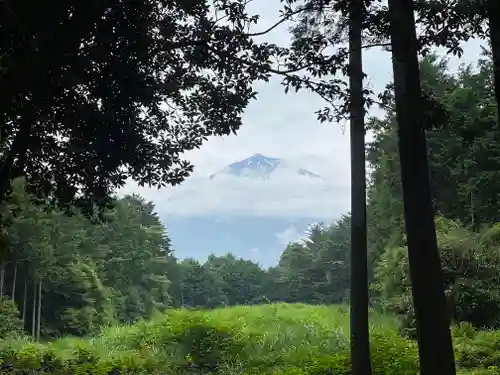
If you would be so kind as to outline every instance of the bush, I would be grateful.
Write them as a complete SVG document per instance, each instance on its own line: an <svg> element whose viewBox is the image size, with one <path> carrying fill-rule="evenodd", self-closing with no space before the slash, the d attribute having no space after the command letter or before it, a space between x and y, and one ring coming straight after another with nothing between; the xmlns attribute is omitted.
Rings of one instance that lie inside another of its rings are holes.
<svg viewBox="0 0 500 375"><path fill-rule="evenodd" d="M258 306L200 311L177 310L130 326L117 326L106 329L97 337L90 340L66 338L42 345L26 341L14 341L0 345L0 360L16 370L15 374L20 375L27 369L36 369L30 374L67 374L72 371L88 371L93 374L115 374L118 370L121 374L201 374L205 373L258 375L263 374L305 374L318 375L322 374L345 375L350 371L347 335L348 316L344 309L336 307L276 304ZM373 343L374 375L383 374L387 367L394 373L402 367L405 371L401 375L413 375L412 370L416 364L411 343L397 336L391 325L376 329ZM373 315L374 320L379 322L378 315ZM386 337L385 331L394 333Z"/></svg>
<svg viewBox="0 0 500 375"><path fill-rule="evenodd" d="M0 357L1 362L4 369L10 370L10 373L17 375L43 375L54 374L58 375L79 374L86 375L90 374L95 375L123 375L160 374L161 372L155 371L156 363L149 362L147 358L141 358L137 355L117 356L113 358L102 359L95 355L98 354L89 348L83 346L77 347L69 353L64 356L40 345L30 344L15 352L6 353L4 350Z"/></svg>
<svg viewBox="0 0 500 375"><path fill-rule="evenodd" d="M472 338L456 337L455 340L455 354L458 365L463 368L486 368L496 367L500 368L500 332L496 331L485 331L483 332L477 332Z"/></svg>
<svg viewBox="0 0 500 375"><path fill-rule="evenodd" d="M500 328L500 242L498 236L500 225L485 230L480 233L471 232L459 224L444 218L437 218L436 226L446 295L451 318L454 323L468 322L476 327ZM407 250L404 246L396 248L387 248L377 263L375 270L376 283L372 286L379 294L385 311L401 316L402 333L414 338L415 330L415 322L412 304Z"/></svg>
<svg viewBox="0 0 500 375"><path fill-rule="evenodd" d="M22 334L22 321L20 318L20 313L15 302L8 298L0 297L0 339L4 339Z"/></svg>
<svg viewBox="0 0 500 375"><path fill-rule="evenodd" d="M234 358L239 356L244 347L238 341L230 329L224 327L211 325L209 322L201 320L188 321L183 331L179 333L172 338L173 342L178 344L182 357L187 361L181 366L183 371L192 371L196 374L214 372L220 369L221 365Z"/></svg>
<svg viewBox="0 0 500 375"><path fill-rule="evenodd" d="M373 375L397 374L400 375L415 375L419 373L418 354L417 345L413 342L404 339L398 336L396 332L390 333L387 332L382 335L374 335L371 346L372 361Z"/></svg>
<svg viewBox="0 0 500 375"><path fill-rule="evenodd" d="M273 375L349 375L351 370L348 343L348 314L336 307L275 304L250 307L239 307L206 311L179 310L156 316L152 321L143 321L130 326L115 326L104 330L101 335L89 340L64 338L47 344L37 344L25 339L0 342L0 362L12 370L0 372L13 375L84 374L111 375L158 375L162 374L181 375L208 374ZM372 313L372 321L377 323L371 329L371 344L373 375L418 375L418 358L416 344L399 336L390 319ZM476 331L471 325L463 324L453 330L457 362L463 375L500 375L500 333L491 331L486 332Z"/></svg>

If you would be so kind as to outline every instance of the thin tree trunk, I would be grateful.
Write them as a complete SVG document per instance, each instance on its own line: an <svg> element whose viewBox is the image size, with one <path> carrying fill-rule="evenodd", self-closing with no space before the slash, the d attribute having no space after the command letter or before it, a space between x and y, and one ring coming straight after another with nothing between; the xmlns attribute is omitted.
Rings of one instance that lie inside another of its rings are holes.
<svg viewBox="0 0 500 375"><path fill-rule="evenodd" d="M13 285L12 283L12 300L15 302L16 283L17 281L17 269L18 271L17 263L15 263L14 266Z"/></svg>
<svg viewBox="0 0 500 375"><path fill-rule="evenodd" d="M23 299L22 316L23 326L24 330L26 326L26 316L27 298L27 286L28 280L27 276L25 276L24 281Z"/></svg>
<svg viewBox="0 0 500 375"><path fill-rule="evenodd" d="M419 344L420 370L421 375L456 375L453 349L449 327L449 319L444 292L442 274L436 236L428 167L425 132L418 103L421 99L421 93L414 14L412 0L389 0L389 13L391 24L390 28L395 89L396 112L397 116L405 223L406 227L410 273Z"/></svg>
<svg viewBox="0 0 500 375"><path fill-rule="evenodd" d="M493 59L493 75L494 79L497 108L498 124L500 124L500 0L488 0L486 4L487 9L490 32L490 36Z"/></svg>
<svg viewBox="0 0 500 375"><path fill-rule="evenodd" d="M32 338L34 339L36 338L35 334L36 324L36 304L37 300L36 296L37 288L36 277L34 277L33 284L33 293L32 312L32 329L31 334L32 332Z"/></svg>
<svg viewBox="0 0 500 375"><path fill-rule="evenodd" d="M3 299L4 293L4 289L5 271L5 263L2 263L0 270L0 300Z"/></svg>
<svg viewBox="0 0 500 375"><path fill-rule="evenodd" d="M471 189L470 196L471 215L471 223L472 231L477 232L479 232L479 230L476 219L475 207L474 200L474 195L472 190Z"/></svg>
<svg viewBox="0 0 500 375"><path fill-rule="evenodd" d="M40 340L41 318L42 298L42 284L43 282L41 278L38 284L38 303L37 320L36 339L38 343Z"/></svg>
<svg viewBox="0 0 500 375"><path fill-rule="evenodd" d="M351 234L350 285L350 331L352 371L353 375L371 375L371 367L369 339L369 321L368 310L369 304L368 291L367 244L366 209L366 182L365 159L365 135L362 54L362 28L364 9L363 0L352 0L349 5L349 74L350 96L350 131L351 165Z"/></svg>

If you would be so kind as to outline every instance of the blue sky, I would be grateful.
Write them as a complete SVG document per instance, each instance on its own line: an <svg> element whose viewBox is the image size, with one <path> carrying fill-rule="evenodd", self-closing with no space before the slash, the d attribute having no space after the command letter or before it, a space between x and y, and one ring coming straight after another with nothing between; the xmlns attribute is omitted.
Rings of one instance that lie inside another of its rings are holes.
<svg viewBox="0 0 500 375"><path fill-rule="evenodd" d="M201 148L185 155L195 164L195 173L181 187L158 189L139 188L133 184L127 185L122 192L136 192L156 203L157 211L162 217L175 216L206 216L257 215L285 217L291 216L312 217L336 217L349 210L349 133L343 130L346 124L328 123L320 124L316 119L314 111L324 106L323 101L311 93L303 92L285 94L278 78L274 78L268 83L259 83L256 87L258 98L245 110L244 125L237 136L209 139ZM314 182L292 175L284 175L273 180L272 184L262 185L262 182L250 183L237 178L209 181L208 176L233 162L246 158L255 153L286 159L325 178ZM389 53L376 49L365 51L364 60L365 71L368 75L367 85L379 92L392 78L392 68ZM277 21L280 1L254 0L250 6L250 11L262 17L255 30L262 30ZM460 62L455 58L450 59L450 67L455 70L460 63L475 61L480 51L480 42L472 41L465 46L465 54ZM283 25L267 36L265 40L286 46L289 41L287 26ZM281 236L287 239L293 237L290 230Z"/></svg>

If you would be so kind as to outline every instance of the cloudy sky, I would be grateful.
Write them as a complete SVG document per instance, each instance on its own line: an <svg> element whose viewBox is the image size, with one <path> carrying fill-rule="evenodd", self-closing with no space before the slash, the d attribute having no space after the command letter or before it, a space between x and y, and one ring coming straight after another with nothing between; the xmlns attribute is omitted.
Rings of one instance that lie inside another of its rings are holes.
<svg viewBox="0 0 500 375"><path fill-rule="evenodd" d="M230 215L234 214L283 216L294 215L317 217L331 217L347 211L349 206L349 134L343 128L345 124L329 123L320 124L316 119L314 112L325 104L313 94L305 92L284 94L279 78L257 85L258 97L247 109L244 115L244 125L237 136L210 139L202 148L186 155L196 166L195 174L179 187L159 190L153 189L139 189L133 185L126 186L124 192L134 191L154 201L161 215ZM261 182L250 183L237 178L215 182L207 180L207 176L223 168L230 163L244 159L255 153L286 159L324 177L322 181L312 182L298 176L286 175L265 184ZM392 78L389 55L385 52L373 49L364 53L364 68L369 77L368 84L379 92ZM280 1L254 0L250 9L261 17L257 28L261 30L277 21ZM465 54L460 62L456 59L450 59L450 67L456 69L460 63L474 61L480 53L480 42L470 42L465 48ZM286 46L289 39L285 25L267 36L265 40Z"/></svg>

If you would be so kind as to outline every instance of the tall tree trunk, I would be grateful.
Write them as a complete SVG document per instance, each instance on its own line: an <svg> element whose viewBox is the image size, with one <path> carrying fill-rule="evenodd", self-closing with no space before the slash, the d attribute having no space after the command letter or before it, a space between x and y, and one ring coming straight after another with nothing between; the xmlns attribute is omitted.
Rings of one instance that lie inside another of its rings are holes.
<svg viewBox="0 0 500 375"><path fill-rule="evenodd" d="M500 4L499 0L487 0L486 4L489 24L490 32L490 37L492 50L493 60L493 75L494 79L497 108L498 123L500 124Z"/></svg>
<svg viewBox="0 0 500 375"><path fill-rule="evenodd" d="M3 299L4 293L5 274L5 263L2 263L0 267L0 300Z"/></svg>
<svg viewBox="0 0 500 375"><path fill-rule="evenodd" d="M32 334L32 338L35 339L36 337L35 333L36 331L36 304L37 300L36 296L37 288L36 277L34 277L33 282L33 287L32 316L32 328L31 332Z"/></svg>
<svg viewBox="0 0 500 375"><path fill-rule="evenodd" d="M396 112L397 116L404 210L412 291L416 318L420 360L420 374L425 375L452 375L456 373L451 337L449 327L449 318L446 306L440 261L437 244L428 167L425 132L418 103L421 99L421 93L415 24L412 0L389 0L389 13L391 24L390 28L395 89Z"/></svg>
<svg viewBox="0 0 500 375"><path fill-rule="evenodd" d="M43 282L41 278L38 284L38 302L37 319L36 338L37 342L40 341L41 318L42 298L42 284Z"/></svg>
<svg viewBox="0 0 500 375"><path fill-rule="evenodd" d="M27 276L25 276L24 281L23 300L22 314L23 328L26 329L26 314L27 300L28 280Z"/></svg>
<svg viewBox="0 0 500 375"><path fill-rule="evenodd" d="M470 196L471 216L471 223L472 231L478 233L480 230L479 226L476 219L475 204L475 199L474 194L472 189L470 192Z"/></svg>
<svg viewBox="0 0 500 375"><path fill-rule="evenodd" d="M362 0L352 0L349 5L349 74L350 96L350 137L351 159L351 220L350 299L350 331L352 371L353 375L371 375L371 366L369 340L369 321L368 310L369 306L368 289L367 247L366 196L365 145L365 135L362 54L362 34L364 7Z"/></svg>
<svg viewBox="0 0 500 375"><path fill-rule="evenodd" d="M18 271L17 263L14 263L14 272L13 277L12 292L11 297L12 295L12 300L15 302L16 283L17 281L17 269Z"/></svg>

